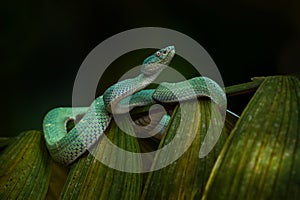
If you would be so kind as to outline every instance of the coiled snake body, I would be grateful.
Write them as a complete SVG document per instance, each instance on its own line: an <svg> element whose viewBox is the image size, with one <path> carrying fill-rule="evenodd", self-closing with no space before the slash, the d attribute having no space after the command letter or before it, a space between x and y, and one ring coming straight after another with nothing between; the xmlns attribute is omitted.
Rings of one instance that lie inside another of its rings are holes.
<svg viewBox="0 0 300 200"><path fill-rule="evenodd" d="M168 88L173 87L180 93L185 93L183 100L189 99L192 94L188 94L186 88L191 86L194 93L198 96L205 96L211 98L215 103L221 107L226 107L226 96L223 90L217 83L210 79L205 77L198 77L185 81L177 83L161 83L156 89L148 90L142 90L157 78L160 73L171 61L175 54L175 50L174 46L169 46L158 51L149 57L145 59L141 70L141 74L134 78L125 80L117 83L106 90L103 95L95 99L92 103L90 107L68 108L56 108L49 111L46 115L43 122L43 128L47 147L53 159L63 164L70 164L86 151L90 147L95 143L104 132L110 122L112 117L112 113L122 113L127 112L134 107L152 104L156 102L168 103L178 101L175 95ZM68 121L72 119L76 119L78 115L83 115L82 119L68 132L66 126ZM208 85L213 88L213 92L208 89ZM163 123L168 121L165 117ZM129 109L128 104L130 98Z"/></svg>

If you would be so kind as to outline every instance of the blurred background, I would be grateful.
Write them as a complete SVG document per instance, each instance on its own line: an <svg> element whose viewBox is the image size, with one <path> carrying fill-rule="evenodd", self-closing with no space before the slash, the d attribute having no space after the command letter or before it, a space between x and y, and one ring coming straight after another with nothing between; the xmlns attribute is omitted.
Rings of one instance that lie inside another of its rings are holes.
<svg viewBox="0 0 300 200"><path fill-rule="evenodd" d="M228 1L221 3L205 0L192 1L186 0L178 3L154 0L148 1L133 0L117 2L111 1L96 2L88 1L77 3L73 1L3 1L1 7L1 29L0 33L1 49L0 59L1 115L0 136L13 136L25 130L34 129L42 129L42 121L45 114L52 108L60 106L72 106L72 89L77 71L85 58L92 49L104 40L115 34L129 29L148 26L163 27L176 30L190 36L203 46L213 59L221 72L225 86L247 82L254 76L265 76L270 75L300 73L300 2L296 0L287 1L281 0L268 0L264 1L256 0ZM245 95L240 97L233 97L229 99L229 109L239 114L242 110L251 96ZM124 66L133 66L141 63L146 55L142 53L137 53L133 60L125 58ZM107 80L102 80L104 84L100 86L99 94L109 85L118 79L118 75L107 75Z"/></svg>

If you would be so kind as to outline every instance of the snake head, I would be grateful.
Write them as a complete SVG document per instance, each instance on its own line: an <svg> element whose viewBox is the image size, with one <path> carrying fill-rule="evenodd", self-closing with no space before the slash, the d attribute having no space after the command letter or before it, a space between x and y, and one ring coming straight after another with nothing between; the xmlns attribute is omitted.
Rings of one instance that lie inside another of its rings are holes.
<svg viewBox="0 0 300 200"><path fill-rule="evenodd" d="M158 72L160 70L164 69L165 65L168 65L171 61L175 54L175 47L173 46L168 46L166 47L155 52L155 53L144 60L143 65L141 70L143 74L147 75L151 75Z"/></svg>

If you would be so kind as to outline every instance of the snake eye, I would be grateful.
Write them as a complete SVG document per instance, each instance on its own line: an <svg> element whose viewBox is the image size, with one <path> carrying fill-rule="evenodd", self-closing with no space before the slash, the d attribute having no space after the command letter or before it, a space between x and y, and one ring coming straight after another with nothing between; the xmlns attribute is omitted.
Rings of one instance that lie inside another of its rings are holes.
<svg viewBox="0 0 300 200"><path fill-rule="evenodd" d="M164 56L167 52L165 49L163 52Z"/></svg>

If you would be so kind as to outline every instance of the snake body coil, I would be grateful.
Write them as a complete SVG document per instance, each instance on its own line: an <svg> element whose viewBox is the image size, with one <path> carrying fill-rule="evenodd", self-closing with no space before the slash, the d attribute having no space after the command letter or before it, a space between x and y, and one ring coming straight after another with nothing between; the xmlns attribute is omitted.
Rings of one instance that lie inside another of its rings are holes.
<svg viewBox="0 0 300 200"><path fill-rule="evenodd" d="M210 98L221 107L226 107L226 96L223 90L217 83L210 79L205 77L198 77L185 81L177 83L161 83L157 89L147 90L142 90L155 80L160 73L171 61L175 54L175 50L174 46L169 46L159 50L144 61L141 71L142 73L136 77L119 82L115 84L106 90L103 95L94 100L90 107L72 108L56 108L49 111L44 118L43 127L47 147L53 159L63 164L70 164L80 156L98 140L108 126L111 120L111 113L124 113L136 106L141 106L151 104L155 102L171 103L183 100L187 100L194 96L205 96ZM83 115L82 119L68 132L66 126L69 120L75 120L79 115ZM168 88L176 88L182 98L178 100L178 95L171 92ZM169 119L164 117L164 123ZM187 88L192 88L192 95L191 91Z"/></svg>

